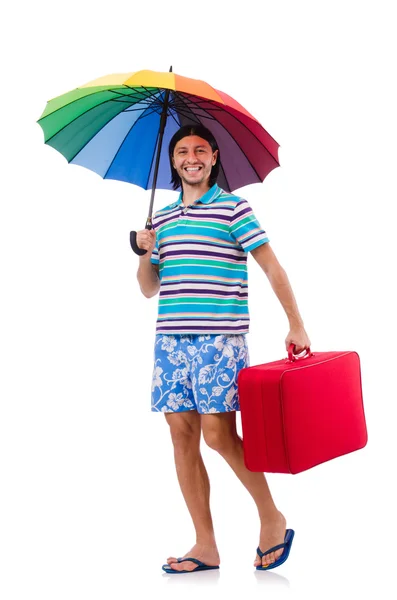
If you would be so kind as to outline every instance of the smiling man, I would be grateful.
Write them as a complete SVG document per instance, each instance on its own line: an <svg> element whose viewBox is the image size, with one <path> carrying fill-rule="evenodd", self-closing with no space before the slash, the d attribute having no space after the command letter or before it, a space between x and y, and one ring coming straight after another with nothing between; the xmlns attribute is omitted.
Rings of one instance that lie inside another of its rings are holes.
<svg viewBox="0 0 397 600"><path fill-rule="evenodd" d="M236 431L236 411L240 410L238 396L237 379L239 371L250 364L246 336L249 330L247 255L250 251L263 270L286 313L290 328L285 340L286 350L292 342L297 353L310 346L287 275L272 250L266 232L261 228L247 200L223 191L216 183L220 168L219 148L211 132L200 125L188 125L178 130L170 141L169 154L174 189L182 188L178 200L155 213L152 229L137 232L137 244L148 252L139 258L138 279L142 293L149 298L160 292L156 333L151 407L153 412L163 412L170 428L178 480L196 532L196 543L182 558L169 557L163 568L168 573L188 572L218 568L220 563L210 508L210 484L200 451L201 432L206 443L223 457L252 496L258 511L260 522L259 545L262 557L256 555L254 565L271 568L281 562L286 536L286 518L276 507L263 473L250 472L245 468L242 441Z"/></svg>

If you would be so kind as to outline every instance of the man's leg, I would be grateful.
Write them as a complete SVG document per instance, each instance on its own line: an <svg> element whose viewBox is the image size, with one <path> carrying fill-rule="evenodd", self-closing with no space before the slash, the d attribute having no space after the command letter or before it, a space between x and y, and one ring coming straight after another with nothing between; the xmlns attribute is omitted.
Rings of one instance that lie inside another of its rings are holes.
<svg viewBox="0 0 397 600"><path fill-rule="evenodd" d="M286 520L276 507L273 500L265 477L263 473L249 471L245 466L243 452L242 439L238 436L236 428L236 413L234 411L225 413L214 413L201 416L203 436L207 444L222 455L247 489L256 503L261 523L259 546L263 552L272 547L284 542L286 526ZM267 564L274 562L282 554L283 550L279 550L260 559L257 554L254 565Z"/></svg>
<svg viewBox="0 0 397 600"><path fill-rule="evenodd" d="M189 556L200 560L208 565L215 566L221 564L216 544L209 502L210 494L210 485L208 475L203 462L200 451L201 424L199 415L196 410L178 413L164 413L170 429L174 450L174 456L178 480L196 531L196 544L183 556ZM167 562L176 570L193 570L198 566L190 561L177 564L177 557L168 557Z"/></svg>

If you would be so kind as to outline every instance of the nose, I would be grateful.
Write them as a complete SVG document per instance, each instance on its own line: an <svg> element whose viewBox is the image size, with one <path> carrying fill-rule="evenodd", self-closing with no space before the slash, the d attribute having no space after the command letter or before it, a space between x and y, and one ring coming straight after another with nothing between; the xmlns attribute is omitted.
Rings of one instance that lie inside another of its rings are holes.
<svg viewBox="0 0 397 600"><path fill-rule="evenodd" d="M195 153L193 150L189 150L191 151L188 151L185 158L185 162L192 163L193 163L197 162L196 155L195 157Z"/></svg>

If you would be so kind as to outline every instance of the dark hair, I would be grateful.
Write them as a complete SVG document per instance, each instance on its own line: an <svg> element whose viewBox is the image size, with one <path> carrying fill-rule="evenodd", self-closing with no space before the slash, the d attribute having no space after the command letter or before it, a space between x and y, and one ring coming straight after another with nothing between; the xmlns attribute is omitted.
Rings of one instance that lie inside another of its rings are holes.
<svg viewBox="0 0 397 600"><path fill-rule="evenodd" d="M181 186L181 180L176 170L173 166L172 159L174 150L177 143L186 136L191 136L195 135L204 139L210 144L213 152L218 151L217 160L211 171L209 182L210 188L216 183L220 167L220 154L218 145L211 131L202 125L198 124L189 124L181 127L173 136L169 144L169 155L171 174L171 182L175 191Z"/></svg>

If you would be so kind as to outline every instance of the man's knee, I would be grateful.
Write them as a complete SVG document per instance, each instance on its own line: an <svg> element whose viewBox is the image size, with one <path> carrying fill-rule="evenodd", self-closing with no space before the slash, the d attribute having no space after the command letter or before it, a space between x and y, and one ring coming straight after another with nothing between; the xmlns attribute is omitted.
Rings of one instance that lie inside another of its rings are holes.
<svg viewBox="0 0 397 600"><path fill-rule="evenodd" d="M184 413L165 413L166 420L170 428L171 438L175 448L187 448L193 445L198 445L200 440L201 431L200 424L200 417L196 411L191 411Z"/></svg>
<svg viewBox="0 0 397 600"><path fill-rule="evenodd" d="M231 448L235 444L237 437L234 427L227 423L225 418L225 421L207 421L202 429L204 439L207 445L221 454Z"/></svg>

